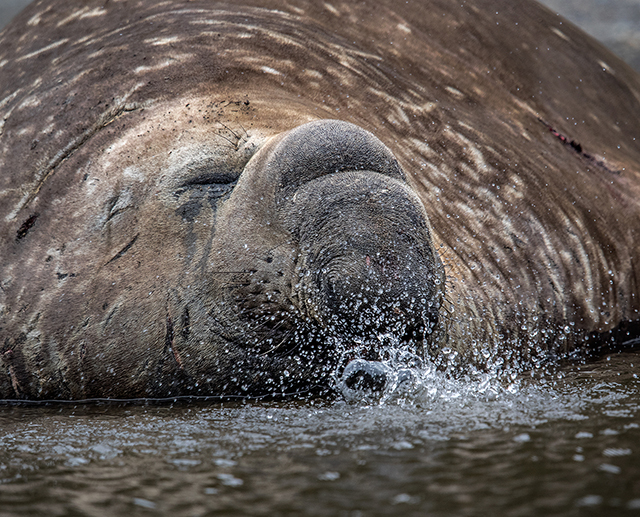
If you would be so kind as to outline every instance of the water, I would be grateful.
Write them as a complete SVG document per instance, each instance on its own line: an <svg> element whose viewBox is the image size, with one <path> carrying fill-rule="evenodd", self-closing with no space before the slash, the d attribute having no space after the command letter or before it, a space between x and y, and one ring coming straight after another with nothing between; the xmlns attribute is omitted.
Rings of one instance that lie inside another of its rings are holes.
<svg viewBox="0 0 640 517"><path fill-rule="evenodd" d="M107 405L56 404L43 407L0 406L0 515L339 515L640 515L640 379L640 353L617 354L588 365L568 367L549 378L506 386L486 381L451 381L432 371L421 380L432 385L399 390L380 399L347 403L343 399L269 403L262 402Z"/></svg>

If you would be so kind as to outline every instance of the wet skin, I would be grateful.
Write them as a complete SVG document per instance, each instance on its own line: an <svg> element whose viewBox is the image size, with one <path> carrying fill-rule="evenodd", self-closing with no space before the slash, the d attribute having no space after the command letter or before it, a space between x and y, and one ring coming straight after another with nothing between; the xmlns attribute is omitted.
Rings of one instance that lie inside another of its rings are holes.
<svg viewBox="0 0 640 517"><path fill-rule="evenodd" d="M236 7L212 2L143 2L130 9L97 1L79 7L56 0L32 6L1 34L0 52L0 398L171 397L181 395L256 396L329 391L344 369L365 387L377 387L381 361L400 356L413 365L427 360L463 373L475 368L509 374L580 348L596 348L609 341L633 343L638 333L640 230L640 82L636 74L593 41L535 4L474 1L460 4L426 0L411 6L394 2L324 4L255 0Z"/></svg>

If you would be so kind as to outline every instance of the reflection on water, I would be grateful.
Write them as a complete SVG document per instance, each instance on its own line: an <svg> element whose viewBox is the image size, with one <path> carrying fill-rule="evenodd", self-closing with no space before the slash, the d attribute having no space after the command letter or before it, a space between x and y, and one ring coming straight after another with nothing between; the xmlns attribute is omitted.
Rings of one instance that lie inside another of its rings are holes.
<svg viewBox="0 0 640 517"><path fill-rule="evenodd" d="M590 365L568 369L558 378L505 389L486 382L458 383L433 374L433 386L375 403L320 402L145 405L55 405L44 407L0 407L0 515L103 515L107 514L236 515L588 515L640 515L640 386L637 374L640 354L619 354Z"/></svg>

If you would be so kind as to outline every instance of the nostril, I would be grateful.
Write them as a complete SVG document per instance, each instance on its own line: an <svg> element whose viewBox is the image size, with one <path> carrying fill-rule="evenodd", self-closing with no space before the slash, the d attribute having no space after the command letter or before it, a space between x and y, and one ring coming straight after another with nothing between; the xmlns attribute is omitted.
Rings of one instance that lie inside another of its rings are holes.
<svg viewBox="0 0 640 517"><path fill-rule="evenodd" d="M346 387L352 390L363 391L383 391L387 384L388 380L388 368L379 362L357 359L348 364L343 374L343 381Z"/></svg>

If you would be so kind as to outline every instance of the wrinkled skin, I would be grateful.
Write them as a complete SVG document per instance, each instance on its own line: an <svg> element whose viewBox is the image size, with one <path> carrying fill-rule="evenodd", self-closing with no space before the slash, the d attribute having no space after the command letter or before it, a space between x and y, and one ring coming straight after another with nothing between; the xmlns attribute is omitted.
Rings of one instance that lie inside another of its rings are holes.
<svg viewBox="0 0 640 517"><path fill-rule="evenodd" d="M339 372L385 359L390 347L443 364L507 369L535 364L542 358L611 340L632 344L638 326L640 237L640 81L634 72L585 35L534 3L424 0L410 5L389 0L372 3L250 0L239 5L205 1L85 2L82 7L61 1L35 2L0 37L0 398L60 399L162 397L183 395L256 396L326 390ZM357 377L372 386L378 382L376 368Z"/></svg>

